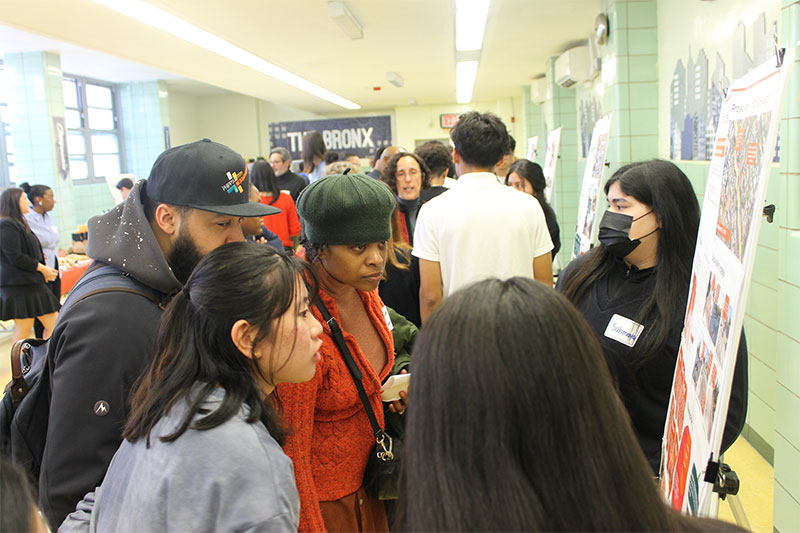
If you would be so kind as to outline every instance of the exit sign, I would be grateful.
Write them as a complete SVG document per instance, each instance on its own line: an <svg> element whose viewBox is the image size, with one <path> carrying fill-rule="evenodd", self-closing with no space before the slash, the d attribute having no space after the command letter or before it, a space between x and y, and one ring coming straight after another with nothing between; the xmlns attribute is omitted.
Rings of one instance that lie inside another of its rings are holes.
<svg viewBox="0 0 800 533"><path fill-rule="evenodd" d="M456 125L459 115L454 113L455 114L440 114L440 127L447 129L452 128Z"/></svg>

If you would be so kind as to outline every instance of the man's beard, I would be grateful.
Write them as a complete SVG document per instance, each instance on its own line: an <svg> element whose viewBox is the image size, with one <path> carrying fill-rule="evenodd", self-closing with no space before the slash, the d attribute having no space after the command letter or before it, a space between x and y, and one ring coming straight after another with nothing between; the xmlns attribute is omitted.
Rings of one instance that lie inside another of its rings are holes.
<svg viewBox="0 0 800 533"><path fill-rule="evenodd" d="M196 246L194 242L188 234L180 231L167 260L175 276L181 284L185 284L195 266L199 263L203 256Z"/></svg>

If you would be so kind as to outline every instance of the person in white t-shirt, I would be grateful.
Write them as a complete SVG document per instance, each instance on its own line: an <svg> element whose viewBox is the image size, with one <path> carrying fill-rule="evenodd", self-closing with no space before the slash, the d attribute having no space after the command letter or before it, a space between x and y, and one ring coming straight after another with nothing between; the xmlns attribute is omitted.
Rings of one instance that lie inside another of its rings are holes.
<svg viewBox="0 0 800 533"><path fill-rule="evenodd" d="M412 254L420 259L420 310L423 323L445 296L468 284L491 277L506 278L516 276L531 277L552 287L552 261L550 252L553 247L541 206L535 198L498 183L492 169L500 162L510 143L510 137L504 124L496 115L489 113L468 112L461 115L450 136L454 144L453 156L459 179L450 191L434 198L422 206L416 224Z"/></svg>

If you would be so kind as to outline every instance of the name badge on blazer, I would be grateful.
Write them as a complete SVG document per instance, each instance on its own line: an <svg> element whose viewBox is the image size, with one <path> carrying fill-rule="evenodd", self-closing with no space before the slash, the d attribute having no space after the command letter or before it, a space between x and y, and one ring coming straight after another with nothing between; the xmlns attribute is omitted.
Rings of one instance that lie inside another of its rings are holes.
<svg viewBox="0 0 800 533"><path fill-rule="evenodd" d="M635 345L643 330L644 326L630 319L615 313L609 322L604 334L607 337L617 341L630 347Z"/></svg>

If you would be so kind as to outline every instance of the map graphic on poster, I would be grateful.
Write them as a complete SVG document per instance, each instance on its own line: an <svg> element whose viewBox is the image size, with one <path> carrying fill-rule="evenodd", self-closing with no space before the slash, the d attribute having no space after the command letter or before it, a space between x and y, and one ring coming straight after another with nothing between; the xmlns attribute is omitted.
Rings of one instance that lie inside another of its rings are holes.
<svg viewBox="0 0 800 533"><path fill-rule="evenodd" d="M528 144L527 159L531 161L535 160L537 154L538 142L538 136L528 137Z"/></svg>
<svg viewBox="0 0 800 533"><path fill-rule="evenodd" d="M752 271L763 203L778 130L781 98L794 57L794 49L788 50L781 69L773 58L732 83L727 98L723 101L705 193L683 329L665 428L660 469L661 496L675 508L694 515L708 515L711 509L714 484L704 481L710 457L717 462L725 425L745 307Z"/></svg>
<svg viewBox="0 0 800 533"><path fill-rule="evenodd" d="M572 256L574 258L589 251L593 240L594 224L597 212L598 194L605 165L611 115L607 115L595 123L585 169L578 209L578 216L577 229Z"/></svg>
<svg viewBox="0 0 800 533"><path fill-rule="evenodd" d="M759 169L754 162L763 160L765 148L761 133L769 130L770 112L730 121L726 138L717 140L717 151L724 151L724 165L722 177L722 189L720 199L720 211L717 229L717 234L741 262L744 254L744 248L749 233L752 217L755 188L759 183L754 173Z"/></svg>
<svg viewBox="0 0 800 533"><path fill-rule="evenodd" d="M551 203L555 178L556 166L559 150L561 131L560 127L548 133L547 138L547 143L545 157L545 164L543 170L546 182L545 191L545 196L547 201Z"/></svg>

